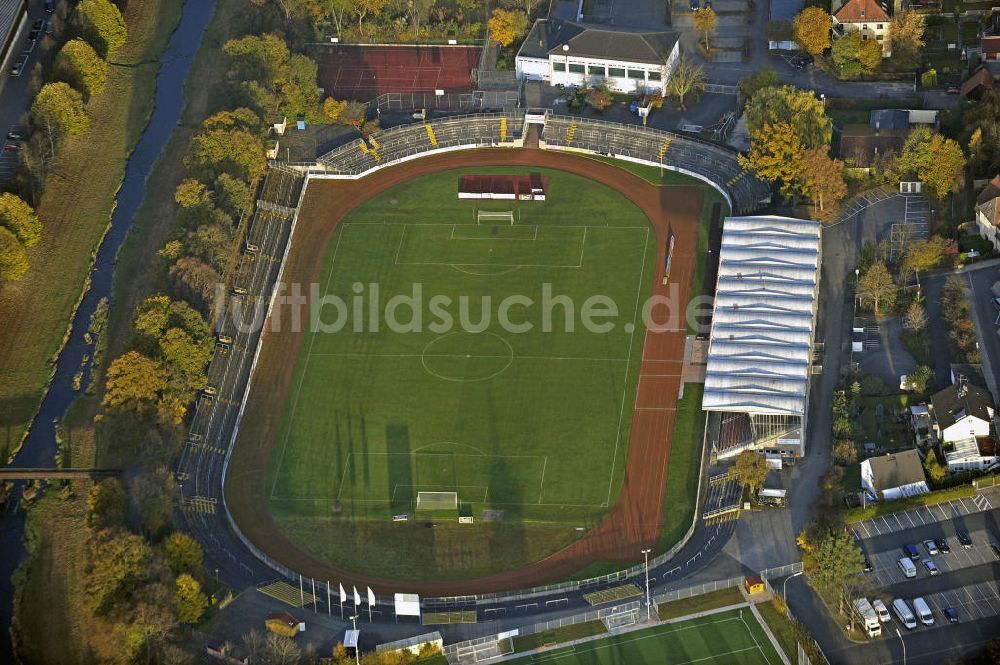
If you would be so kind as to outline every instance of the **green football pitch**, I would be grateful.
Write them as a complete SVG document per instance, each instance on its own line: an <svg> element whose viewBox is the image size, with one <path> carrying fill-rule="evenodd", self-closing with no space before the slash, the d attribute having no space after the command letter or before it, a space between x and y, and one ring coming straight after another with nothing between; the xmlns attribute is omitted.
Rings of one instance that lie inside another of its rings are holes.
<svg viewBox="0 0 1000 665"><path fill-rule="evenodd" d="M388 190L353 211L335 231L318 287L320 293L345 304L323 307L322 320L329 330L311 330L303 339L266 482L270 510L277 519L328 515L336 503L347 517L380 519L414 509L418 492L453 492L479 516L483 508L504 510L504 519L573 523L599 518L614 502L621 485L643 339L639 318L655 262L655 235L644 214L620 193L570 173L540 170L550 178L547 201L465 201L457 199L458 170L424 176ZM583 329L582 310L593 296L603 296L618 309L607 332ZM419 316L406 304L396 306L394 320L409 329L391 327L387 307L401 296L420 297ZM478 211L512 211L515 221L480 221ZM501 325L502 302L513 295L519 297L506 311L508 325ZM524 170L482 167L473 173L520 173Z"/></svg>
<svg viewBox="0 0 1000 665"><path fill-rule="evenodd" d="M545 651L512 661L512 665L633 665L644 664L673 665L780 665L781 661L762 628L748 608L712 615L700 619L661 625L654 628L621 634L611 637Z"/></svg>

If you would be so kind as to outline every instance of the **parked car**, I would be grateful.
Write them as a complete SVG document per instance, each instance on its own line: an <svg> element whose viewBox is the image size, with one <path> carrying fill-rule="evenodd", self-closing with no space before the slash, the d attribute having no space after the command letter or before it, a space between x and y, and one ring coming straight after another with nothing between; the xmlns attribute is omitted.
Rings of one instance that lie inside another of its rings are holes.
<svg viewBox="0 0 1000 665"><path fill-rule="evenodd" d="M949 623L958 623L959 619L957 611L952 607L947 607L942 610Z"/></svg>
<svg viewBox="0 0 1000 665"><path fill-rule="evenodd" d="M935 543L940 553L945 554L951 553L950 546L945 538L935 539Z"/></svg>
<svg viewBox="0 0 1000 665"><path fill-rule="evenodd" d="M21 132L17 130L12 130L7 133L6 138L12 141L17 141L22 140L23 136Z"/></svg>
<svg viewBox="0 0 1000 665"><path fill-rule="evenodd" d="M928 571L932 576L938 575L940 571L939 570L934 562L930 559L924 559L923 564Z"/></svg>
<svg viewBox="0 0 1000 665"><path fill-rule="evenodd" d="M936 544L934 540L929 539L924 541L923 540L923 545L928 554L932 556L939 554L939 551Z"/></svg>
<svg viewBox="0 0 1000 665"><path fill-rule="evenodd" d="M956 535L959 541L965 549L969 549L973 546L973 542L969 534L963 531L957 531Z"/></svg>
<svg viewBox="0 0 1000 665"><path fill-rule="evenodd" d="M21 146L15 143L6 143L3 148L3 152L17 152Z"/></svg>
<svg viewBox="0 0 1000 665"><path fill-rule="evenodd" d="M815 61L811 55L802 53L796 56L789 61L792 67L799 69L804 69Z"/></svg>
<svg viewBox="0 0 1000 665"><path fill-rule="evenodd" d="M949 86L946 91L948 95L956 95L960 94L960 89L956 86Z"/></svg>
<svg viewBox="0 0 1000 665"><path fill-rule="evenodd" d="M10 72L11 76L20 76L23 72L27 64L28 59L28 55L22 53L14 62L11 68Z"/></svg>
<svg viewBox="0 0 1000 665"><path fill-rule="evenodd" d="M906 544L902 546L902 550L905 556L913 560L919 559L919 551L916 545L910 544Z"/></svg>
<svg viewBox="0 0 1000 665"><path fill-rule="evenodd" d="M917 577L917 570L912 560L907 557L903 557L898 560L897 564L905 578L909 579Z"/></svg>
<svg viewBox="0 0 1000 665"><path fill-rule="evenodd" d="M921 623L928 627L935 624L934 618L929 606L922 597L913 598L913 608Z"/></svg>
<svg viewBox="0 0 1000 665"><path fill-rule="evenodd" d="M871 603L879 618L880 622L887 623L891 620L890 614L884 602L880 599L876 599Z"/></svg>
<svg viewBox="0 0 1000 665"><path fill-rule="evenodd" d="M54 13L54 0L45 0L44 9L46 13Z"/></svg>
<svg viewBox="0 0 1000 665"><path fill-rule="evenodd" d="M867 573L872 571L873 570L873 566L868 557L864 557L864 565L863 572Z"/></svg>
<svg viewBox="0 0 1000 665"><path fill-rule="evenodd" d="M916 619L906 601L902 599L895 599L892 604L893 610L897 617L904 625L908 629L915 629L917 625Z"/></svg>

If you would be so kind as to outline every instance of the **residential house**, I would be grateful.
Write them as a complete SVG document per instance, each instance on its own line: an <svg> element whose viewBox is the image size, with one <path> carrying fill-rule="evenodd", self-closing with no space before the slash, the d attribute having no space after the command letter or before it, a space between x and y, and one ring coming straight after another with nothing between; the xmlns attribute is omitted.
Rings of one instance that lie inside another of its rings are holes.
<svg viewBox="0 0 1000 665"><path fill-rule="evenodd" d="M910 132L910 128L874 128L867 124L847 124L842 128L841 135L839 157L846 162L847 167L862 168L868 168L872 166L879 155L892 151L898 154L902 149Z"/></svg>
<svg viewBox="0 0 1000 665"><path fill-rule="evenodd" d="M542 80L554 85L577 87L604 83L612 90L624 93L646 93L661 92L679 60L679 40L676 32L640 32L608 28L592 28L572 22L553 19L538 19L516 55L516 73L520 80Z"/></svg>
<svg viewBox="0 0 1000 665"><path fill-rule="evenodd" d="M1000 175L996 175L984 188L977 198L975 208L975 222L980 236L991 243L994 249L1000 250L1000 238L997 233L997 229L1000 224Z"/></svg>
<svg viewBox="0 0 1000 665"><path fill-rule="evenodd" d="M920 456L916 449L869 458L861 462L861 486L873 499L892 500L928 493L930 490L927 484Z"/></svg>
<svg viewBox="0 0 1000 665"><path fill-rule="evenodd" d="M1000 464L1000 456L998 456L997 442L995 438L991 436L981 437L969 436L952 442L944 451L946 464L949 472L954 473L959 472L988 470Z"/></svg>
<svg viewBox="0 0 1000 665"><path fill-rule="evenodd" d="M988 67L981 67L963 83L960 89L960 98L965 99L977 100L981 97L983 93L994 85L994 78Z"/></svg>
<svg viewBox="0 0 1000 665"><path fill-rule="evenodd" d="M993 399L989 392L970 383L961 377L958 382L934 394L930 401L930 413L933 419L933 428L937 439L943 443L953 442L970 436L977 437L989 436L990 428L994 415Z"/></svg>
<svg viewBox="0 0 1000 665"><path fill-rule="evenodd" d="M859 32L863 40L874 39L880 42L883 48L883 57L888 57L891 53L888 37L890 18L886 8L876 0L847 0L833 15L833 26L844 33Z"/></svg>

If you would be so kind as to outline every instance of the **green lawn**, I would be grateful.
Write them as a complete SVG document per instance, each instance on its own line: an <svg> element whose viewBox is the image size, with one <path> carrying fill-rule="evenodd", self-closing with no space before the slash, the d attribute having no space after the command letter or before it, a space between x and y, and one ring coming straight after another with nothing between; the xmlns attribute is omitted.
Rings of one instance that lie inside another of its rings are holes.
<svg viewBox="0 0 1000 665"><path fill-rule="evenodd" d="M696 613L746 602L738 587L733 587L673 601L659 604L657 608L658 616L662 620L677 618Z"/></svg>
<svg viewBox="0 0 1000 665"><path fill-rule="evenodd" d="M656 663L660 665L684 665L695 663L702 665L780 665L780 659L761 628L748 608L679 623L665 624L649 629L614 636L559 649L548 650L513 661L517 664L544 663L548 665L634 665L640 663Z"/></svg>
<svg viewBox="0 0 1000 665"><path fill-rule="evenodd" d="M399 576L447 577L526 563L566 544L601 518L616 499L621 485L642 345L641 329L630 334L649 289L656 239L644 214L620 193L572 174L551 171L548 201L515 203L458 201L455 193L459 170L418 178L389 190L355 210L334 235L319 285L322 293L350 302L348 325L336 331L309 333L304 337L266 482L270 511L286 531L314 554L376 571L389 564ZM388 516L412 511L419 491L456 491L477 517L476 539L488 541L489 551L469 550L470 530L451 532L451 519L431 531L412 523L394 528ZM415 324L410 331L394 330L387 315L373 332L367 316L354 317L355 284L371 296L370 284L378 284L379 313L395 296L412 295L416 284L423 290L420 323L405 306L394 319ZM587 330L581 314L588 297L606 296L618 310L607 333ZM372 532L404 539L409 553L425 544L437 556L398 558L391 547L371 548ZM518 223L477 224L476 209L516 210ZM533 327L524 333L500 323L501 303L510 296L530 298L509 309L509 323ZM503 523L479 524L482 509L504 510ZM448 327L432 299L441 299L454 324ZM335 305L322 311L325 324L341 316ZM330 510L338 502L344 511L330 530ZM514 169L478 167L475 172L518 172Z"/></svg>

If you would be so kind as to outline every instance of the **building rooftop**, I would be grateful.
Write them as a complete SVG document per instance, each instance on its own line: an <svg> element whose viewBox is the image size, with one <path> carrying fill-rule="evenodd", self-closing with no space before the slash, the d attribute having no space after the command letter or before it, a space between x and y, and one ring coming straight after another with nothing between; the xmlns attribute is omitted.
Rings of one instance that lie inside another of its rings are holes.
<svg viewBox="0 0 1000 665"><path fill-rule="evenodd" d="M833 15L839 23L863 22L889 22L889 17L886 11L877 0L849 0Z"/></svg>
<svg viewBox="0 0 1000 665"><path fill-rule="evenodd" d="M730 217L725 220L719 256L719 269L707 364L703 405L704 410L799 416L805 416L820 254L820 224L814 221L774 216Z"/></svg>
<svg viewBox="0 0 1000 665"><path fill-rule="evenodd" d="M976 91L984 87L991 87L994 81L993 76L988 68L983 67L978 70L963 83L960 89L960 97L964 98Z"/></svg>
<svg viewBox="0 0 1000 665"><path fill-rule="evenodd" d="M870 458L864 461L870 465L875 488L882 491L926 481L921 459L916 449L910 449L899 453L891 453L886 455Z"/></svg>
<svg viewBox="0 0 1000 665"><path fill-rule="evenodd" d="M989 457L997 455L997 441L992 437L978 437L971 436L954 441L952 449L945 452L946 461L950 463L963 461L969 458L978 457Z"/></svg>
<svg viewBox="0 0 1000 665"><path fill-rule="evenodd" d="M984 187L977 197L976 202L980 205L994 199L1000 196L1000 175L997 175Z"/></svg>
<svg viewBox="0 0 1000 665"><path fill-rule="evenodd" d="M869 124L871 128L878 129L909 129L910 125L910 111L902 109L881 109L871 111Z"/></svg>
<svg viewBox="0 0 1000 665"><path fill-rule="evenodd" d="M877 129L868 124L848 124L842 128L840 146L840 158L848 162L848 165L862 167L870 166L877 155L892 151L897 153L901 151L909 134L910 129Z"/></svg>
<svg viewBox="0 0 1000 665"><path fill-rule="evenodd" d="M619 29L591 28L573 22L539 18L534 24L518 53L519 57L546 59L551 55L589 57L600 59L651 64L663 64L678 39L677 33L663 31L641 32Z"/></svg>
<svg viewBox="0 0 1000 665"><path fill-rule="evenodd" d="M987 391L972 384L965 379L934 394L931 398L931 405L933 409L935 418L940 429L945 429L967 416L972 416L988 422L992 418L993 402L992 397Z"/></svg>

